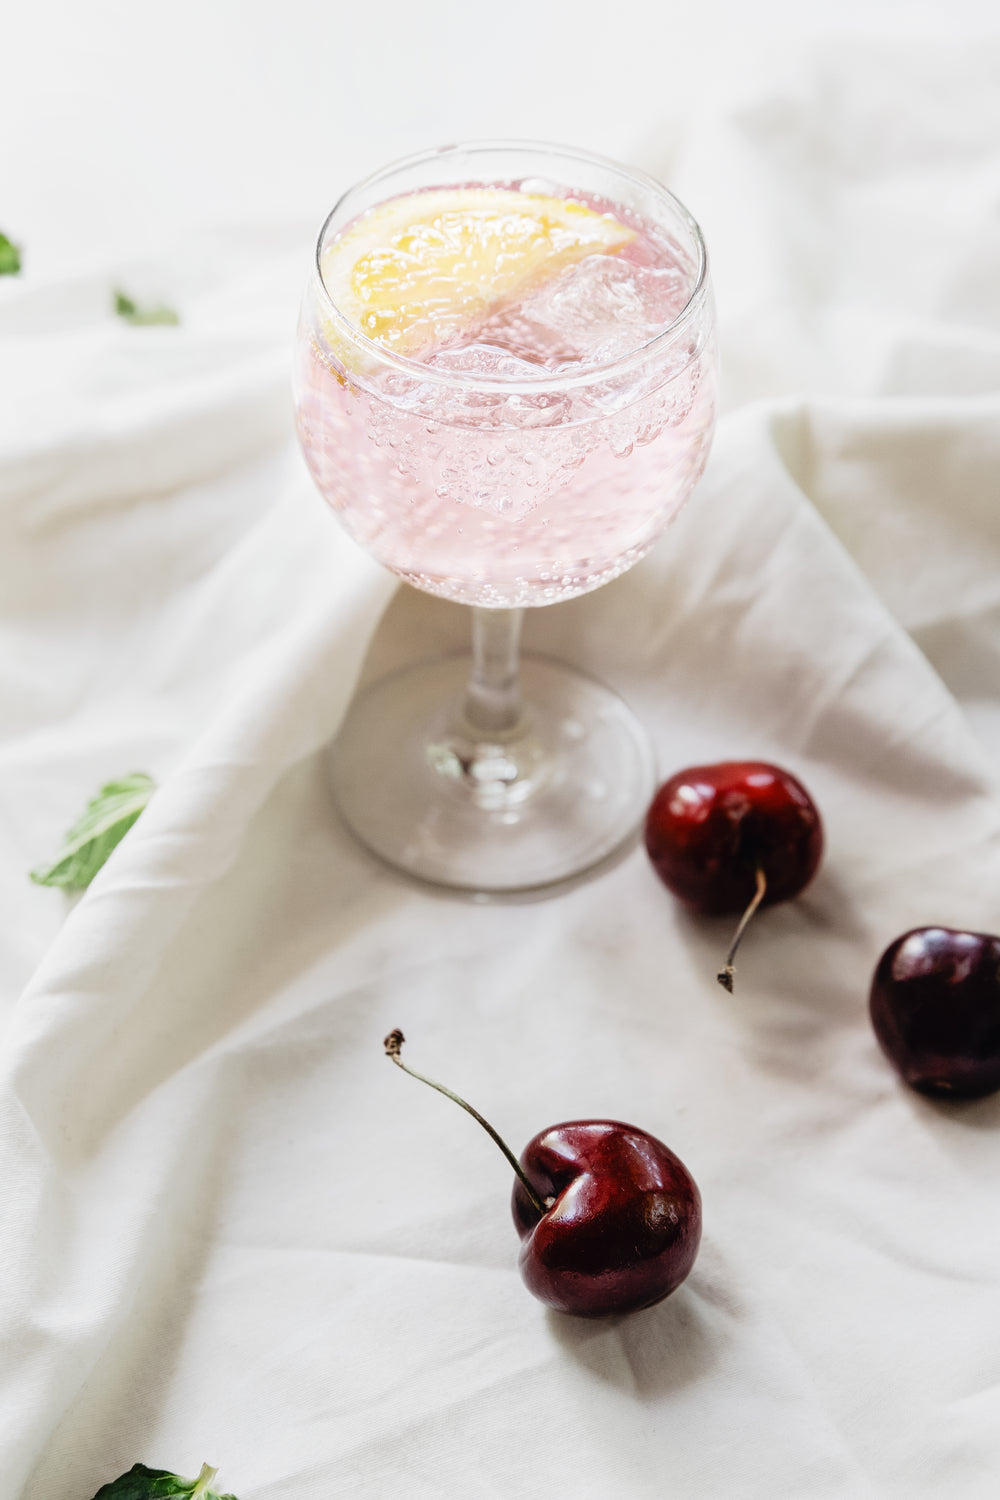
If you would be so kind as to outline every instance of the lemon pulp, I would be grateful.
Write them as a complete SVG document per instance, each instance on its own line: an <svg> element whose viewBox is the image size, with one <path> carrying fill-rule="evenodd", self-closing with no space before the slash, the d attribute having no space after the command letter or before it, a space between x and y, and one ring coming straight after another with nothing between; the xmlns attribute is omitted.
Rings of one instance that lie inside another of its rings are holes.
<svg viewBox="0 0 1000 1500"><path fill-rule="evenodd" d="M581 258L595 254L618 254L636 234L612 216L577 201L498 188L449 188L414 193L376 206L353 223L321 253L322 279L335 306L351 325L388 350L411 358L473 329L491 313L521 297ZM347 362L344 336L327 324L325 331L336 353Z"/></svg>

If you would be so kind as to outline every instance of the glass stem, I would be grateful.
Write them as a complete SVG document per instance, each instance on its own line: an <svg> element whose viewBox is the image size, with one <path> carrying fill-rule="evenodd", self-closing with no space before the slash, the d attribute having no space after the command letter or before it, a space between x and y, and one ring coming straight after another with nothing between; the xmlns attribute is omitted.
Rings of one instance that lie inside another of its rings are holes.
<svg viewBox="0 0 1000 1500"><path fill-rule="evenodd" d="M485 741L508 737L521 726L523 714L519 675L519 646L524 609L472 608L472 668L463 703L463 715L475 738Z"/></svg>

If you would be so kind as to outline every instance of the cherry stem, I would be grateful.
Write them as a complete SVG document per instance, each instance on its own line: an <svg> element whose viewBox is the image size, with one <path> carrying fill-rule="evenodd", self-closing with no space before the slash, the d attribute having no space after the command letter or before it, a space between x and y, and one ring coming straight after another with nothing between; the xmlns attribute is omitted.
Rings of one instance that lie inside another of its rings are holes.
<svg viewBox="0 0 1000 1500"><path fill-rule="evenodd" d="M765 896L767 888L767 881L763 869L758 865L755 870L756 882L756 890L739 922L723 967L717 974L717 980L729 993L733 993L735 972L734 963L736 954L746 929Z"/></svg>
<svg viewBox="0 0 1000 1500"><path fill-rule="evenodd" d="M520 1181L540 1218L547 1212L547 1208L530 1182L519 1162L503 1139L484 1117L465 1100L443 1085L423 1075L404 1062L401 1056L401 1048L406 1038L398 1028L390 1032L384 1041L385 1053L397 1066L412 1077L436 1090L460 1106L478 1122L501 1150Z"/></svg>

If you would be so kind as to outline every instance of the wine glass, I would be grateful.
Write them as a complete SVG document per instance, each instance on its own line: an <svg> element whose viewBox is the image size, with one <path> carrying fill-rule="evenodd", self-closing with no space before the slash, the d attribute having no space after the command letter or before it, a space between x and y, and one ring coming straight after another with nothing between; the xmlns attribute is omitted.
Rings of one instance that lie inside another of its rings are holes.
<svg viewBox="0 0 1000 1500"><path fill-rule="evenodd" d="M300 444L317 487L355 539L386 567L417 588L471 608L472 654L429 661L381 680L356 700L329 753L331 787L344 819L360 840L389 864L437 885L483 893L525 892L556 884L603 862L632 839L654 789L655 767L647 735L613 691L556 661L518 657L523 609L551 605L599 587L637 563L678 511L704 468L714 426L716 377L713 310L704 244L697 224L681 203L655 180L587 153L526 143L475 143L423 154L380 171L343 195L324 224L303 306L296 351L296 409Z"/></svg>

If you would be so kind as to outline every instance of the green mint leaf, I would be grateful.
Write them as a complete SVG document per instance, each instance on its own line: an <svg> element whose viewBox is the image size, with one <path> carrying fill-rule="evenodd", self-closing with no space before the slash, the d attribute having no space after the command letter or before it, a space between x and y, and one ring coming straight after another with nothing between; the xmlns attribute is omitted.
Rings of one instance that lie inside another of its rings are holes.
<svg viewBox="0 0 1000 1500"><path fill-rule="evenodd" d="M5 235L0 232L0 275L9 274L13 275L19 273L21 269L21 262L20 249Z"/></svg>
<svg viewBox="0 0 1000 1500"><path fill-rule="evenodd" d="M114 294L114 308L116 315L133 326L150 326L154 325L175 326L181 322L176 310L162 304L141 306L119 289Z"/></svg>
<svg viewBox="0 0 1000 1500"><path fill-rule="evenodd" d="M30 878L37 884L77 891L86 888L145 808L155 788L155 782L145 773L137 772L118 780L107 783L88 803L84 811L65 837L63 849L53 862L30 872Z"/></svg>
<svg viewBox="0 0 1000 1500"><path fill-rule="evenodd" d="M221 1493L210 1487L218 1471L205 1463L197 1479L189 1479L161 1470L154 1470L138 1463L125 1474L105 1485L94 1495L94 1500L162 1500L171 1497L182 1497L186 1500L236 1500L236 1496Z"/></svg>

